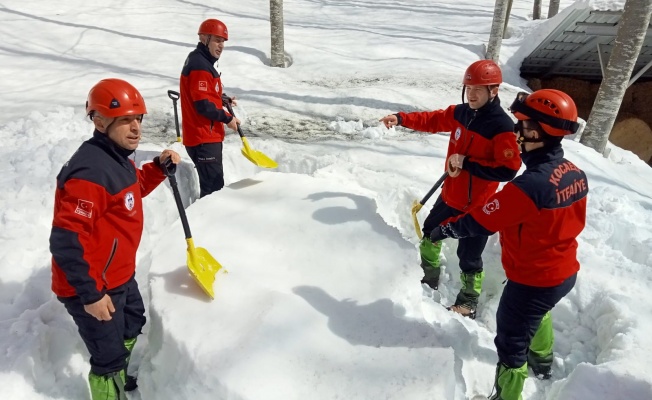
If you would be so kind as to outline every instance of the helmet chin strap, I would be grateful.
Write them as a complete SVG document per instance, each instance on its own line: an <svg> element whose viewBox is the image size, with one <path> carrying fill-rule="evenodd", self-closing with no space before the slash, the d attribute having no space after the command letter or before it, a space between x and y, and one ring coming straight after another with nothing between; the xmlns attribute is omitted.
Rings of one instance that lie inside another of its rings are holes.
<svg viewBox="0 0 652 400"><path fill-rule="evenodd" d="M522 153L526 153L527 151L525 147L525 143L544 143L543 135L539 132L539 138L529 138L525 137L524 133L523 124L520 120L515 126L515 133L518 133L517 141Z"/></svg>

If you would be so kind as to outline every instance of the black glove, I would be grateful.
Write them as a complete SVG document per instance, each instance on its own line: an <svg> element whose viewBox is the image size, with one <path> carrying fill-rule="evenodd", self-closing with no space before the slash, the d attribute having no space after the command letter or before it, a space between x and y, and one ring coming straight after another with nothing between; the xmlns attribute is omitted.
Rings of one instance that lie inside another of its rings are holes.
<svg viewBox="0 0 652 400"><path fill-rule="evenodd" d="M441 226L438 226L434 229L433 229L429 236L432 243L434 243L442 240L448 237L444 234Z"/></svg>
<svg viewBox="0 0 652 400"><path fill-rule="evenodd" d="M158 161L159 166L164 174L168 177L173 176L175 175L177 167L177 165L172 162L171 157L169 157L165 160L166 161L162 163L161 164L159 156L158 158L157 156L155 161Z"/></svg>
<svg viewBox="0 0 652 400"><path fill-rule="evenodd" d="M232 104L232 98L227 95L223 93L222 96L222 102L224 105L228 104Z"/></svg>

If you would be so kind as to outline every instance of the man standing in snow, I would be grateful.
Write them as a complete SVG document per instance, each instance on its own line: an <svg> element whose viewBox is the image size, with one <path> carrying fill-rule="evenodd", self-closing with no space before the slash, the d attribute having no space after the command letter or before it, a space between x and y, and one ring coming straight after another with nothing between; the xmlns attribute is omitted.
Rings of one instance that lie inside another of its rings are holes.
<svg viewBox="0 0 652 400"><path fill-rule="evenodd" d="M508 181L515 177L520 166L519 150L514 137L512 120L500 106L497 89L502 82L502 73L497 64L491 60L479 60L468 67L463 78L464 90L469 103L450 105L447 109L428 112L399 113L381 118L387 128L398 125L424 132L451 132L446 163L449 174L444 182L442 191L425 221L423 228L423 238L420 243L421 266L425 274L421 282L436 291L439 285L441 241L431 241L430 234L437 226L451 218L461 215L483 204L498 188L499 182ZM482 254L488 239L486 235L459 239L457 252L460 262L462 287L451 310L471 318L475 316L484 276Z"/></svg>
<svg viewBox="0 0 652 400"><path fill-rule="evenodd" d="M208 19L201 23L198 31L199 41L197 48L190 53L185 61L180 77L180 94L182 114L183 143L198 172L200 187L200 198L219 190L224 186L224 180L222 156L225 131L223 123L235 131L240 121L223 109L223 100L235 103L235 99L224 95L220 75L216 68L220 56L228 39L227 25L216 19Z"/></svg>
<svg viewBox="0 0 652 400"><path fill-rule="evenodd" d="M146 196L165 179L161 165L177 164L181 158L175 151L165 150L150 163L145 164L141 170L128 158L137 147L141 138L141 122L147 111L141 94L128 82L118 79L105 79L96 84L89 92L85 110L96 127L92 138L83 143L61 170L57 178L53 224L50 239L50 250L52 254L52 289L72 317L91 356L89 380L92 400L126 400L125 390L135 390L135 379L125 375L131 352L145 322L144 306L135 278L135 259L143 228L142 197Z"/></svg>
<svg viewBox="0 0 652 400"><path fill-rule="evenodd" d="M550 378L553 358L553 332L550 311L574 286L580 266L576 256L577 243L576 238L585 226L588 183L585 173L565 158L561 143L563 136L574 133L578 129L576 105L568 95L558 90L544 89L528 95L521 92L510 108L519 121L516 127L526 171L489 199L483 207L474 209L460 219L435 228L431 233L431 240L436 241L449 237L459 238L490 235L500 231L503 265L508 280L502 294L497 312L497 335L495 339L499 360L496 371L494 400L520 400L528 365L539 378Z"/></svg>

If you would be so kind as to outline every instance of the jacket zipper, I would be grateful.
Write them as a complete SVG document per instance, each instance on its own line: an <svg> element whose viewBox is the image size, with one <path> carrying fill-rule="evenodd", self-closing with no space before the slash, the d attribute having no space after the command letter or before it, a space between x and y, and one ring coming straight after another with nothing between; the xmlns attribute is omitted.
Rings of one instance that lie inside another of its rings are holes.
<svg viewBox="0 0 652 400"><path fill-rule="evenodd" d="M472 200L472 176L469 172L469 184L467 203L464 207L463 209L466 209L471 204ZM473 117L470 120L466 126L466 133L470 132L469 131L469 128L472 122L473 122L477 115L477 111L474 111ZM472 144L475 134L473 133L470 139L468 146L467 145L464 151L465 155L465 157Z"/></svg>
<svg viewBox="0 0 652 400"><path fill-rule="evenodd" d="M108 286L108 283L106 278L106 274L109 267L114 257L117 250L118 243L118 239L114 237L114 239L110 255L104 268L102 274L102 279L104 283Z"/></svg>

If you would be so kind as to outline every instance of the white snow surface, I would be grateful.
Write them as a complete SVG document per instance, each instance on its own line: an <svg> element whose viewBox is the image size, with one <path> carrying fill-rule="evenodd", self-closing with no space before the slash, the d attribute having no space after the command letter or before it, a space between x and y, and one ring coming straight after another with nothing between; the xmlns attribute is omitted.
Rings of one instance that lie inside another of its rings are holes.
<svg viewBox="0 0 652 400"><path fill-rule="evenodd" d="M167 181L145 199L145 228L138 256L137 278L146 303L148 321L135 349L129 371L137 375L140 387L129 399L432 399L461 400L491 393L495 366L495 314L504 281L497 235L491 236L484 255L487 277L476 322L453 315L421 289L416 233L409 214L413 200L420 200L442 172L448 137L382 127L377 120L388 113L442 108L460 101L462 75L467 65L481 58L490 31L494 1L469 0L368 1L284 0L286 69L269 68L269 2L246 0L207 3L165 0L87 2L83 1L8 0L0 3L0 159L0 355L1 399L87 399L88 354L70 317L51 291L49 239L56 174L93 128L82 109L89 89L101 78L116 77L130 81L143 92L149 112L144 124L144 140L134 156L138 165L170 147L184 156L177 174L195 245L207 249L224 267L215 282L216 299L210 302L186 272L186 244L174 199ZM575 289L553 309L556 340L552 381L526 380L524 399L652 399L652 307L652 176L650 168L630 152L612 146L608 159L572 140L565 140L566 156L587 172L590 188L587 225L579 238L580 273ZM172 106L165 91L178 89L178 76L186 55L195 46L197 25L206 18L219 18L228 25L230 37L219 64L226 92L240 99L236 111L252 146L279 162L276 170L260 170L241 155L242 140L232 131L225 140L224 160L227 188L198 201L197 177L183 146L175 141ZM562 1L561 14L551 20L531 21L532 1L516 0L501 55L505 83L501 87L502 106L507 107L517 91L528 90L517 72L521 61L571 8L620 6L624 1ZM459 287L456 241L446 240L440 303L451 304ZM435 197L418 213L421 224Z"/></svg>

